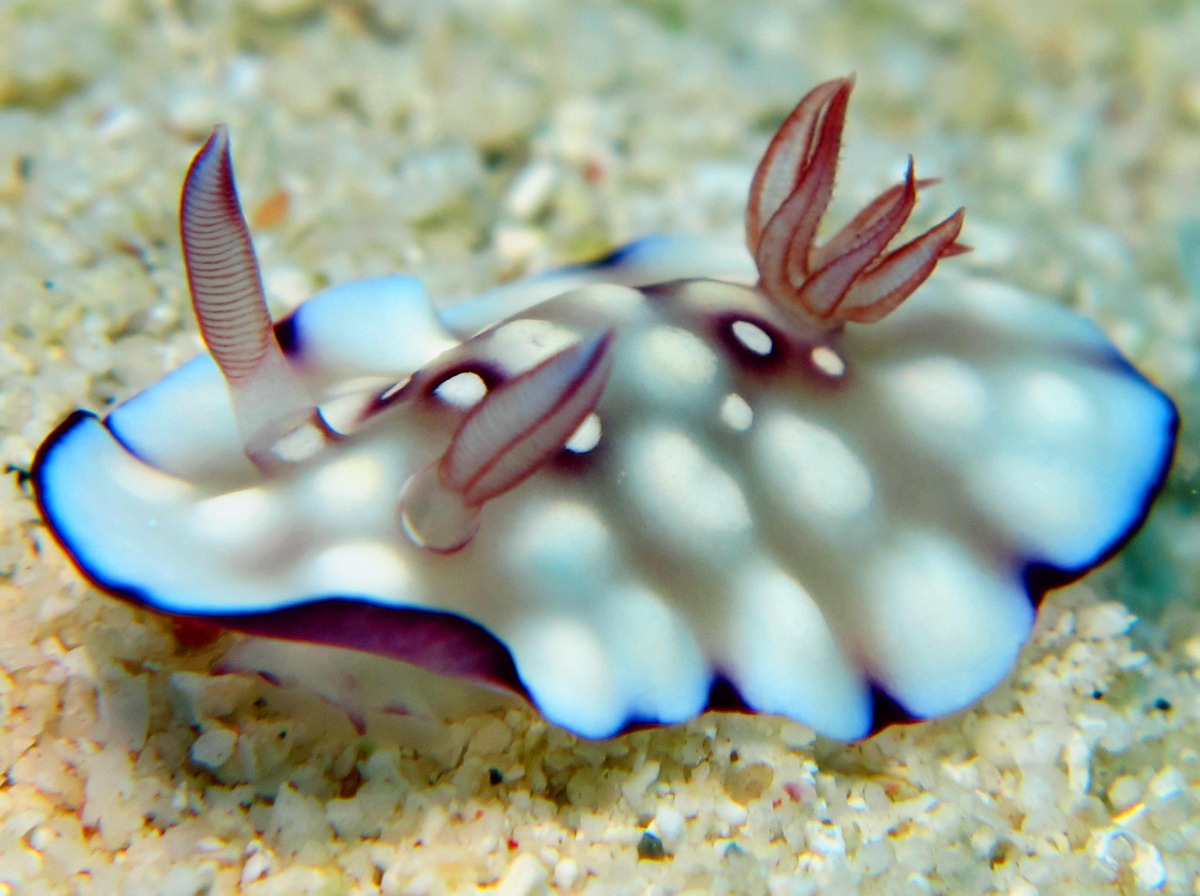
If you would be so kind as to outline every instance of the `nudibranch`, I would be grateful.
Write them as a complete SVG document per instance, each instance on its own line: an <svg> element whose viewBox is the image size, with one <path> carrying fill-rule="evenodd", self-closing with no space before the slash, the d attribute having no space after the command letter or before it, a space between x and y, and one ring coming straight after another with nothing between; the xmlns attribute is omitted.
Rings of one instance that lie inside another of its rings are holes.
<svg viewBox="0 0 1200 896"><path fill-rule="evenodd" d="M414 277L396 276L331 287L273 323L233 179L227 131L219 126L191 164L180 201L183 257L206 352L100 418L78 411L41 445L32 474L43 517L79 570L102 589L147 608L269 638L342 649L349 672L319 672L334 699L373 693L384 709L404 706L388 675L404 663L520 694L552 722L588 738L607 737L635 725L681 723L717 704L788 716L836 739L856 739L897 718L927 718L962 709L999 683L1015 663L1043 594L1103 562L1142 523L1173 455L1178 417L1172 402L1129 364L1095 324L1060 306L981 279L944 272L926 282L941 259L959 253L963 211L891 249L924 186L913 169L824 242L817 235L832 191L851 80L818 85L783 122L752 179L743 247L700 238L645 237L596 261L534 276L450 305L434 304Z"/></svg>

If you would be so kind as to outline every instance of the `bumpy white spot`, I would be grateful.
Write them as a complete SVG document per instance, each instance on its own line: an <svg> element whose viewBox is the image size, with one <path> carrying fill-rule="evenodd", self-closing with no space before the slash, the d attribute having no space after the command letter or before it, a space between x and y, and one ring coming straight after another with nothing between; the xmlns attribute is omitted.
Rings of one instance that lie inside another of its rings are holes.
<svg viewBox="0 0 1200 896"><path fill-rule="evenodd" d="M703 554L725 539L745 533L750 527L751 517L743 494L736 481L710 459L695 442L678 430L663 428L640 433L631 440L629 470L625 483L626 491L650 527L668 538L679 547Z"/></svg>
<svg viewBox="0 0 1200 896"><path fill-rule="evenodd" d="M1064 376L1048 370L1040 370L1022 377L1011 398L1014 421L1021 431L1028 434L1038 443L1059 442L1074 445L1094 436L1096 413L1094 405L1082 388Z"/></svg>
<svg viewBox="0 0 1200 896"><path fill-rule="evenodd" d="M704 342L688 331L674 327L659 326L651 330L631 348L629 358L637 385L642 394L672 408L704 401L709 396L718 373L718 358Z"/></svg>
<svg viewBox="0 0 1200 896"><path fill-rule="evenodd" d="M565 444L565 449L575 454L585 454L595 449L599 444L602 437L602 425L599 416L594 413L589 413Z"/></svg>
<svg viewBox="0 0 1200 896"><path fill-rule="evenodd" d="M277 505L263 487L253 487L228 493L197 502L192 512L193 529L200 544L233 548L250 545L267 534L278 521Z"/></svg>
<svg viewBox="0 0 1200 896"><path fill-rule="evenodd" d="M743 432L749 429L753 422L754 414L750 406L740 394L730 393L723 399L720 409L720 419L726 426L735 431Z"/></svg>
<svg viewBox="0 0 1200 896"><path fill-rule="evenodd" d="M300 593L317 595L364 596L375 598L402 598L406 604L414 603L416 596L412 589L412 577L409 569L394 549L385 544L374 542L355 542L326 548L311 558L303 571Z"/></svg>
<svg viewBox="0 0 1200 896"><path fill-rule="evenodd" d="M739 320L733 322L730 328L733 336L743 347L752 353L761 357L767 357L773 349L773 341L770 335L759 326L749 321Z"/></svg>
<svg viewBox="0 0 1200 896"><path fill-rule="evenodd" d="M710 679L707 663L688 626L677 611L656 594L641 588L633 587L614 591L603 602L607 643L615 646L614 667L619 670L622 691L628 712L640 718L669 723L684 721L700 713L707 701Z"/></svg>
<svg viewBox="0 0 1200 896"><path fill-rule="evenodd" d="M846 370L845 360L832 348L828 346L818 346L812 349L810 357L814 366L829 377L838 378L844 375Z"/></svg>
<svg viewBox="0 0 1200 896"><path fill-rule="evenodd" d="M897 416L913 431L936 439L936 432L927 431L926 427L947 428L951 430L968 430L980 424L989 410L987 390L979 374L963 361L952 357L926 356L885 371L883 381L891 399L897 402Z"/></svg>
<svg viewBox="0 0 1200 896"><path fill-rule="evenodd" d="M763 479L779 496L780 503L795 517L816 524L848 521L862 515L871 505L873 494L871 478L865 466L838 434L816 423L778 410L760 421L755 442L757 463L761 466Z"/></svg>
<svg viewBox="0 0 1200 896"><path fill-rule="evenodd" d="M884 548L865 560L862 583L861 652L879 681L910 711L921 716L941 715L964 707L995 686L1011 668L1032 627L1033 609L1018 583L1006 581L981 565L964 547L948 537L925 531L898 532Z"/></svg>
<svg viewBox="0 0 1200 896"><path fill-rule="evenodd" d="M463 409L472 407L483 398L487 391L486 385L481 377L474 372L464 371L449 378L437 386L434 392L438 399L452 407Z"/></svg>
<svg viewBox="0 0 1200 896"><path fill-rule="evenodd" d="M1036 547L1057 562L1073 565L1091 560L1086 551L1094 551L1098 534L1094 529L1107 526L1102 490L1086 472L1086 466L1070 459L1054 459L999 452L979 459L966 482L970 492L981 508L996 524L1015 535L1023 547Z"/></svg>
<svg viewBox="0 0 1200 896"><path fill-rule="evenodd" d="M585 504L566 500L549 500L528 504L509 525L499 553L505 565L512 571L517 583L516 591L537 599L554 603L587 602L592 599L597 588L619 564L607 529L595 511Z"/></svg>
<svg viewBox="0 0 1200 896"><path fill-rule="evenodd" d="M587 737L604 737L613 734L625 720L625 712L605 648L592 629L575 619L540 616L526 622L506 640L512 648L519 675L539 708L548 719ZM602 602L607 596L599 593L595 598Z"/></svg>
<svg viewBox="0 0 1200 896"><path fill-rule="evenodd" d="M787 573L758 558L742 569L733 597L729 626L732 637L726 661L743 696L755 710L801 718L830 736L851 739L865 735L870 725L870 701L865 683L842 652L819 607L807 591Z"/></svg>

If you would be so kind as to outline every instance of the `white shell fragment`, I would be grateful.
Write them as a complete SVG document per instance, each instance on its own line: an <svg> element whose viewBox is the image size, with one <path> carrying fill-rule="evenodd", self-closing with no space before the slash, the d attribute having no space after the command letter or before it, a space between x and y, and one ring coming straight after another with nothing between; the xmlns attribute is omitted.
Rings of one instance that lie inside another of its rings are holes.
<svg viewBox="0 0 1200 896"><path fill-rule="evenodd" d="M1177 421L1173 403L1128 364L1096 326L1068 310L1005 287L943 272L877 323L815 326L813 315L759 289L755 261L739 247L660 237L637 242L591 265L570 267L439 309L409 277L340 286L316 296L276 326L288 368L317 409L329 436L316 455L271 468L250 461L226 382L209 356L196 359L101 419L77 412L46 439L34 468L38 500L56 536L89 578L117 595L166 613L206 617L251 633L353 648L521 691L551 721L587 737L607 737L635 724L679 722L694 717L729 687L749 710L789 715L834 738L858 739L897 715L937 716L968 705L1003 679L1027 639L1041 594L1100 563L1141 523L1171 461ZM957 252L958 214L915 250L901 249L862 275L877 302L899 302L870 278L889 262L911 292L914 267ZM756 227L796 188L774 170L754 207ZM811 253L807 265L837 265L862 247L848 235ZM361 679L387 663L353 663L355 690L398 707L405 699ZM799 289L806 309L837 307L818 270ZM806 147L793 127L771 158ZM894 217L900 193L881 197Z"/></svg>

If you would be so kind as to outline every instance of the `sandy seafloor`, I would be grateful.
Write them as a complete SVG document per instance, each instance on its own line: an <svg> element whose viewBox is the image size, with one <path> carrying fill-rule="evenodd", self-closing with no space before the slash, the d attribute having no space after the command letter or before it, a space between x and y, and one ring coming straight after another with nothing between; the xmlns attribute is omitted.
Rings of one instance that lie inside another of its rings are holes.
<svg viewBox="0 0 1200 896"><path fill-rule="evenodd" d="M238 171L273 307L282 313L323 285L402 270L422 275L438 296L454 296L656 230L739 234L746 184L771 130L795 100L820 79L858 72L834 215L856 207L897 173L907 152L944 181L922 204L921 221L965 204L973 254L949 262L1044 294L1096 318L1137 363L1179 400L1187 421L1200 410L1200 7L1185 0L1054 2L609 2L314 0L5 0L0 3L0 457L8 467L0 501L0 893L193 894L693 893L874 894L1200 893L1200 517L1195 516L1199 439L1185 423L1176 469L1148 529L1113 564L1045 601L1034 639L1010 680L969 711L845 746L776 719L720 715L598 743L579 741L523 711L360 734L302 694L278 691L256 679L206 674L223 645L183 646L167 622L106 597L84 584L41 526L23 475L41 438L76 405L102 411L197 351L178 253L177 189L189 158L216 120L231 124Z"/></svg>

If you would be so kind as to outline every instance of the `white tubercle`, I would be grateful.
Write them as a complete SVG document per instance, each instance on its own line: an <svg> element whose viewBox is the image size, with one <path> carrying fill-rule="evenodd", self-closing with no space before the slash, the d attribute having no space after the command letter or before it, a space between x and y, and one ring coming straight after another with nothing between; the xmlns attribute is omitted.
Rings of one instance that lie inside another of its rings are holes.
<svg viewBox="0 0 1200 896"><path fill-rule="evenodd" d="M205 343L228 384L239 431L246 454L263 471L311 456L325 444L327 433L306 390L289 367L274 334L261 283L259 267L234 184L227 129L219 125L189 168L181 198L181 232L184 258L195 311Z"/></svg>

